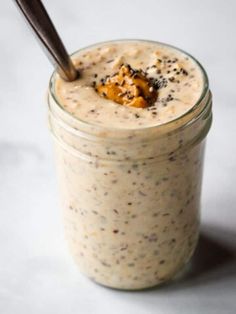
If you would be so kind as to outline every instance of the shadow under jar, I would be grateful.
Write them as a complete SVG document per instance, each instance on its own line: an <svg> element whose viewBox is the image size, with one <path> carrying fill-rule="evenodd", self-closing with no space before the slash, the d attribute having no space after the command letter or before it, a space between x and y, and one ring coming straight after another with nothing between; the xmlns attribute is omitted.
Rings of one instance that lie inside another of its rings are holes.
<svg viewBox="0 0 236 314"><path fill-rule="evenodd" d="M63 109L56 97L54 88L55 73L50 82L48 102L49 106L49 119L51 131L55 140L56 161L59 178L60 194L63 207L65 231L70 251L81 272L96 282L109 287L129 290L146 288L160 284L174 277L189 260L193 253L198 239L200 199L205 138L210 128L212 116L211 109L211 96L206 75L202 68L205 84L201 97L191 110L175 120L161 125L139 129L112 129L86 123L74 117Z"/></svg>

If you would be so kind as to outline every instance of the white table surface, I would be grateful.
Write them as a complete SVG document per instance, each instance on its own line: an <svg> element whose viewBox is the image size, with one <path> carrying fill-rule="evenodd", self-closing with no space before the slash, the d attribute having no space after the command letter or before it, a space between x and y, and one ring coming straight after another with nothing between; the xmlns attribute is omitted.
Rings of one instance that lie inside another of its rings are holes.
<svg viewBox="0 0 236 314"><path fill-rule="evenodd" d="M67 47L70 52L95 42L116 38L145 38L167 42L187 50L199 59L205 67L209 75L211 87L214 97L214 123L208 138L205 167L202 201L202 235L192 271L185 279L164 287L143 292L126 292L111 290L98 286L79 274L67 251L63 236L53 161L52 143L47 127L45 95L48 81L52 69L31 33L27 28L12 1L2 0L0 6L0 314L75 314L105 313L138 314L206 314L236 314L236 121L236 1L192 1L118 0L82 1L70 0L44 1Z"/></svg>

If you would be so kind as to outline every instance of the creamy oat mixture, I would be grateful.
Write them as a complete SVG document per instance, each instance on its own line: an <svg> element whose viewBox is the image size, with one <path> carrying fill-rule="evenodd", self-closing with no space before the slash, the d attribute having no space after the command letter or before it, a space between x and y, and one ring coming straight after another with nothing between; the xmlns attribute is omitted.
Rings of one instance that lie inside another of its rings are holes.
<svg viewBox="0 0 236 314"><path fill-rule="evenodd" d="M182 115L192 107L197 101L202 93L203 85L203 79L201 71L198 65L188 56L170 47L148 42L133 42L121 42L98 45L89 49L78 52L74 57L74 62L81 73L81 77L73 83L68 83L58 78L56 85L56 93L59 100L63 107L69 112L80 119L87 122L110 127L125 128L133 128L163 124ZM156 102L151 106L147 108L137 108L119 105L113 101L100 96L96 91L96 86L105 80L107 76L111 76L118 72L120 68L123 64L127 64L137 70L142 69L147 76L154 81L154 88L157 88L158 96Z"/></svg>
<svg viewBox="0 0 236 314"><path fill-rule="evenodd" d="M199 210L204 144L203 137L195 143L195 138L210 120L209 115L183 130L167 134L157 139L159 133L154 129L151 134L145 127L163 124L182 115L196 103L203 89L203 79L200 68L190 57L170 47L152 43L132 41L132 42L114 42L98 45L81 51L73 57L82 77L73 83L64 82L56 76L55 93L61 105L70 115L60 111L53 98L49 99L51 128L55 137L57 165L59 175L60 193L63 205L66 234L71 252L81 271L97 282L111 287L123 289L140 289L163 283L175 275L191 257L197 242L199 226ZM107 83L107 75L112 77L123 65L128 64L134 69L140 69L151 79L157 94L156 102L144 108L138 108L116 103L97 92L98 86ZM71 122L71 115L87 122L87 131L95 125L101 125L107 127L92 137L77 131L81 126L80 122L76 127L76 121ZM121 141L111 136L111 129L117 138L125 128L127 132ZM142 128L142 134L136 132L135 128ZM73 133L64 123L73 128Z"/></svg>

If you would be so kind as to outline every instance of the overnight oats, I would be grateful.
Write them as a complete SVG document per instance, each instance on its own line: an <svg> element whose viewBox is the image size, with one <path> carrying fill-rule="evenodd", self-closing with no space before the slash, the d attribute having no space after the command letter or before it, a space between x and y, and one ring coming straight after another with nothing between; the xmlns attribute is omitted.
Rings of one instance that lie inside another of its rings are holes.
<svg viewBox="0 0 236 314"><path fill-rule="evenodd" d="M50 83L49 100L49 118L51 130L55 140L56 157L61 199L63 207L65 231L70 251L80 270L94 281L110 287L122 289L142 289L160 284L174 277L190 259L196 246L199 232L199 211L204 148L204 141L211 124L211 100L206 73L198 62L186 53L167 45L148 41L129 40L101 43L79 51L73 55L73 60L81 76L74 82L65 82L54 72Z"/></svg>

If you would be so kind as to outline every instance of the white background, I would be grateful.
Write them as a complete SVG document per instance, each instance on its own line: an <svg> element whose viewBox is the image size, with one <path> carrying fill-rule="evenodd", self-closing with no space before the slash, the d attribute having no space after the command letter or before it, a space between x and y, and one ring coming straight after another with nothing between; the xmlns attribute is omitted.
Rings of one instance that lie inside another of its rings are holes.
<svg viewBox="0 0 236 314"><path fill-rule="evenodd" d="M52 70L51 66L23 21L12 1L2 0L0 4L0 314L75 314L105 313L138 314L199 314L236 313L236 97L236 1L203 1L107 0L94 1L62 0L48 0L44 2L61 36L70 52L92 43L109 39L128 38L144 38L166 42L184 49L199 59L207 70L214 99L214 123L208 138L202 200L202 235L192 271L187 277L180 281L160 288L142 292L126 292L110 290L96 285L80 275L67 252L63 237L53 160L52 143L47 127L47 120L45 96L49 77Z"/></svg>

